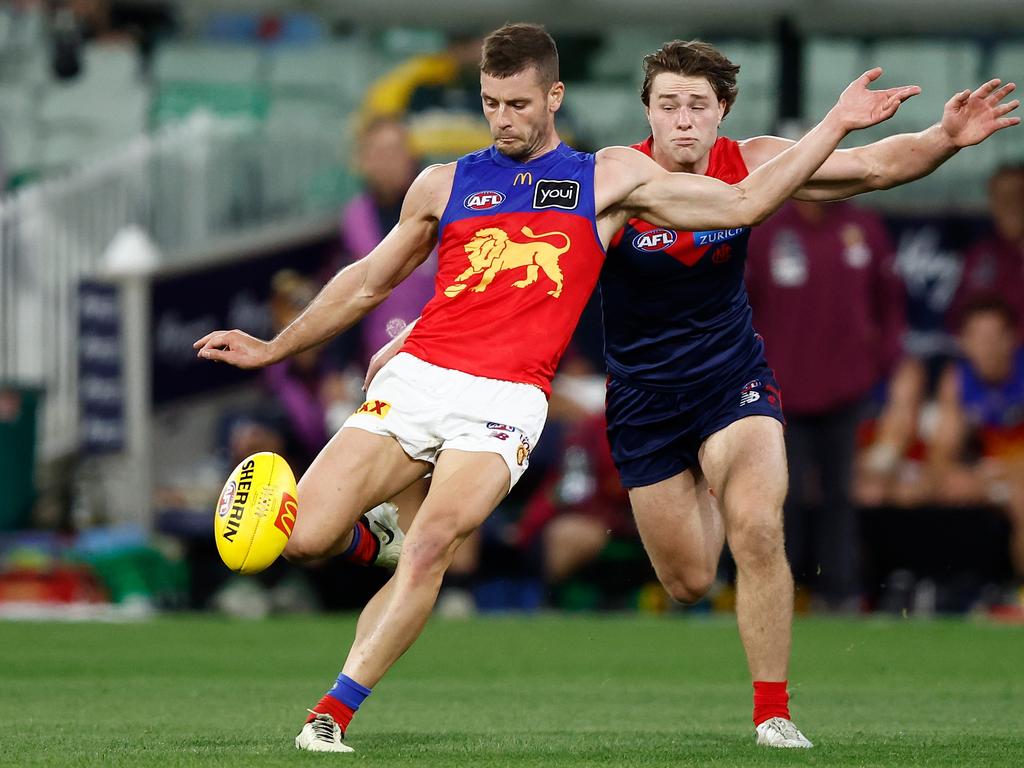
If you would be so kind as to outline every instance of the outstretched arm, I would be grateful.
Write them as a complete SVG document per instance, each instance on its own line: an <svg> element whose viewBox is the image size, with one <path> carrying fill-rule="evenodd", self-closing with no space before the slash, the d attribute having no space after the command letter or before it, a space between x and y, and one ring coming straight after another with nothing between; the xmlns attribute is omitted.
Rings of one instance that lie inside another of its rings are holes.
<svg viewBox="0 0 1024 768"><path fill-rule="evenodd" d="M968 90L955 94L946 104L940 122L920 132L896 135L861 147L835 151L795 195L798 199L824 201L835 200L870 191L890 188L928 175L962 148L980 143L997 131L1020 123L1020 118L1006 116L1019 107L1019 100L1003 101L1016 89L1013 82L1000 87L1001 81L995 78L973 91ZM756 168L793 144L782 138L764 136L751 139L741 144L744 159L749 168Z"/></svg>
<svg viewBox="0 0 1024 768"><path fill-rule="evenodd" d="M200 357L231 364L241 368L260 368L315 346L349 328L386 298L392 289L428 257L435 243L438 220L451 189L453 166L433 166L420 174L407 193L398 224L371 253L337 273L297 318L268 343L238 330L212 332L193 344Z"/></svg>
<svg viewBox="0 0 1024 768"><path fill-rule="evenodd" d="M876 68L867 72L845 89L835 107L797 143L768 161L738 184L729 185L709 177L667 172L639 153L616 147L603 150L598 154L599 172L604 164L604 178L616 176L630 186L618 201L599 200L597 205L618 203L621 208L654 224L680 230L690 230L750 226L764 220L805 183L850 131L879 123L892 116L903 101L921 91L916 85L877 91L870 91L867 86L881 75L881 69Z"/></svg>

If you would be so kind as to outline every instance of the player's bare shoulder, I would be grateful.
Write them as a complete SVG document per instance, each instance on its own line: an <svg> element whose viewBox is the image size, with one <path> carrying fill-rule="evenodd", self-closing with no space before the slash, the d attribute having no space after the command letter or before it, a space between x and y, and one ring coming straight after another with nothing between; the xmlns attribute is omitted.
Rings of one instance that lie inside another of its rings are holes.
<svg viewBox="0 0 1024 768"><path fill-rule="evenodd" d="M626 223L632 214L631 199L635 191L658 171L658 166L648 157L641 152L632 148L623 146L611 146L599 150L595 155L595 202L599 225L606 222L611 229L616 230Z"/></svg>
<svg viewBox="0 0 1024 768"><path fill-rule="evenodd" d="M406 193L402 213L402 218L418 218L439 220L442 216L452 191L456 167L456 162L430 165L421 171Z"/></svg>
<svg viewBox="0 0 1024 768"><path fill-rule="evenodd" d="M595 155L595 180L598 213L624 202L635 188L649 177L656 165L652 160L641 152L630 147L620 146L611 146L599 150Z"/></svg>
<svg viewBox="0 0 1024 768"><path fill-rule="evenodd" d="M742 159L748 170L752 171L768 162L796 142L792 140L770 135L761 135L737 141Z"/></svg>

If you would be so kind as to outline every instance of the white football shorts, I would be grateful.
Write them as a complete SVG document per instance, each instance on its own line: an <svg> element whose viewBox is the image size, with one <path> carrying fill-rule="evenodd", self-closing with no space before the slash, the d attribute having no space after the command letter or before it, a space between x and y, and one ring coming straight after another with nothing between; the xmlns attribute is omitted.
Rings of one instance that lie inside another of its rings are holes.
<svg viewBox="0 0 1024 768"><path fill-rule="evenodd" d="M548 404L544 392L533 385L491 379L433 365L407 353L399 353L378 372L371 383L365 403L345 421L342 428L358 428L372 433L394 437L411 458L436 463L437 456L446 449L497 453L505 460L511 475L510 490L528 467L530 453L539 439L546 419Z"/></svg>

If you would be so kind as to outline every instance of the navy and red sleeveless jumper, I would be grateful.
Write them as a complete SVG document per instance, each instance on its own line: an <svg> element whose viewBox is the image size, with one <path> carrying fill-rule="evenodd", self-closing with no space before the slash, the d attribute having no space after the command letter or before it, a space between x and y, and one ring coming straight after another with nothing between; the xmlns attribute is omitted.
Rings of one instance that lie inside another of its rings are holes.
<svg viewBox="0 0 1024 768"><path fill-rule="evenodd" d="M699 446L710 435L746 415L767 415L782 421L781 400L775 378L765 361L763 340L755 333L743 278L750 228L693 232L673 231L633 218L612 240L600 278L608 373L607 410L609 434L613 455L626 488L654 484L696 465ZM736 142L722 136L711 148L707 175L733 184L749 175ZM651 156L651 138L633 147Z"/></svg>

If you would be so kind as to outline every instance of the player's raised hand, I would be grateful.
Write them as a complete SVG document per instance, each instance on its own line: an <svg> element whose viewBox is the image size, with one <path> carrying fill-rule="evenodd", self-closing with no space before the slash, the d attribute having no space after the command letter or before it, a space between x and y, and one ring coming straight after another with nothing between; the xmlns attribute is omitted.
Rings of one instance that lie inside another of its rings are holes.
<svg viewBox="0 0 1024 768"><path fill-rule="evenodd" d="M193 348L197 350L200 358L226 363L242 369L261 368L273 362L268 343L237 329L228 331L216 331L206 335L193 344Z"/></svg>
<svg viewBox="0 0 1024 768"><path fill-rule="evenodd" d="M941 126L953 144L958 148L974 145L983 141L997 131L1021 123L1021 117L1006 117L1009 113L1017 109L1020 104L1019 99L1003 102L1016 88L1013 82L1001 85L1001 79L992 79L973 91L967 90L955 94L945 105L941 122Z"/></svg>
<svg viewBox="0 0 1024 768"><path fill-rule="evenodd" d="M888 119L894 115L902 102L921 92L921 87L914 85L909 85L879 90L871 90L868 86L882 75L882 68L876 67L866 72L854 81L843 91L833 111L837 113L847 130L852 130L869 127Z"/></svg>

